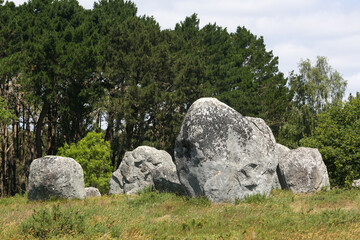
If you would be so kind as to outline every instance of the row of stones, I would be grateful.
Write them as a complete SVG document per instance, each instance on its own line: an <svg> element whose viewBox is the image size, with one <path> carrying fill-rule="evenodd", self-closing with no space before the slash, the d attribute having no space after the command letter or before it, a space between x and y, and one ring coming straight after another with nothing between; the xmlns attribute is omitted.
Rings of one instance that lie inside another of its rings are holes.
<svg viewBox="0 0 360 240"><path fill-rule="evenodd" d="M270 190L274 188L288 189L294 192L313 192L329 186L329 181L327 171L320 154L316 149L302 148L291 150L277 143L270 129L262 119L243 116L228 106L213 98L202 98L193 104L186 115L175 145L175 165L167 152L144 146L139 147L133 151L126 153L117 171L114 172L110 180L110 194L116 194L123 193L132 194L148 186L154 186L157 190L187 194L193 197L205 196L214 202L233 202L237 199L256 194L269 194ZM33 161L30 170L28 195L30 200L46 199L50 196L69 198L84 198L84 188L82 167L72 159L53 156L49 156Z"/></svg>

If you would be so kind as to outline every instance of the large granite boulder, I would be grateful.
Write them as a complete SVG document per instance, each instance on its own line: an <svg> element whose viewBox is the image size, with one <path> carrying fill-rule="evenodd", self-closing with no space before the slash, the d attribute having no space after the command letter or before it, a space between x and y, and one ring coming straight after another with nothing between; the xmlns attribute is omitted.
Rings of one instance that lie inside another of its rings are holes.
<svg viewBox="0 0 360 240"><path fill-rule="evenodd" d="M141 146L130 152L126 152L122 161L118 169L113 174L109 182L110 194L118 194L120 193L133 194L149 186L154 186L158 191L179 192L182 187L178 179L176 171L176 167L172 160L171 156L165 151L146 146Z"/></svg>
<svg viewBox="0 0 360 240"><path fill-rule="evenodd" d="M99 188L91 187L86 187L85 189L86 197L101 197L101 194L99 190L97 189Z"/></svg>
<svg viewBox="0 0 360 240"><path fill-rule="evenodd" d="M281 147L283 150L282 154L279 154L279 179L283 189L288 189L295 193L308 193L315 192L320 190L324 187L329 188L330 184L327 170L320 153L317 149L301 147L297 149L287 150L283 147Z"/></svg>
<svg viewBox="0 0 360 240"><path fill-rule="evenodd" d="M275 172L278 163L275 157L275 150L276 142L270 129L262 119L245 117L228 106L214 98L202 98L193 103L185 117L175 144L175 160L180 181L185 187L189 195L193 197L205 196L214 202L233 202L237 199L256 194L268 194L273 186Z"/></svg>
<svg viewBox="0 0 360 240"><path fill-rule="evenodd" d="M28 198L30 201L37 200L48 200L51 196L53 197L71 199L76 198L81 199L85 199L85 194L84 177L82 167L74 160L75 159L57 156L46 156L34 160L30 166L29 183Z"/></svg>

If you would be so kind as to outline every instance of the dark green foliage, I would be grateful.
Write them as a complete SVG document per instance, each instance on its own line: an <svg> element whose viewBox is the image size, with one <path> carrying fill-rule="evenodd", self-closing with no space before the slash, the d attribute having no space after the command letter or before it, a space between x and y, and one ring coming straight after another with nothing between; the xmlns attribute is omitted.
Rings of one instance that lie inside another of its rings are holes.
<svg viewBox="0 0 360 240"><path fill-rule="evenodd" d="M4 125L6 126L10 124L12 120L15 120L16 118L16 117L9 108L6 101L1 97L0 98L0 126Z"/></svg>
<svg viewBox="0 0 360 240"><path fill-rule="evenodd" d="M359 134L360 130L360 94L357 94L356 97L350 96L347 102L335 104L318 115L318 119L312 136L305 138L301 140L301 145L318 148L323 158L329 172L330 182L332 186L345 186L349 187L354 179L360 178L360 138Z"/></svg>
<svg viewBox="0 0 360 240"><path fill-rule="evenodd" d="M78 143L74 143L70 145L65 144L63 148L59 148L58 152L59 156L70 157L77 161L82 167L84 172L84 179L86 187L97 187L102 194L108 193L109 189L108 185L112 172L110 157L110 146L108 142L103 140L101 133L96 133L90 132L82 139Z"/></svg>
<svg viewBox="0 0 360 240"><path fill-rule="evenodd" d="M289 78L289 83L290 89L293 94L293 100L286 116L286 123L283 127L278 140L282 143L292 148L298 147L300 139L309 136L313 133L315 126L315 122L318 114L325 110L332 104L336 104L341 103L343 97L344 97L347 81L343 79L339 72L335 70L330 66L326 57L318 56L314 65L309 59L300 61L299 66L299 74L292 73Z"/></svg>
<svg viewBox="0 0 360 240"><path fill-rule="evenodd" d="M226 58L231 59L225 64L229 67L227 77L227 81L223 81L220 76L217 83L223 85L217 89L219 95L219 99L228 104L244 115L263 118L273 130L275 135L278 135L279 128L284 124L284 119L283 114L287 109L292 97L289 92L286 86L287 79L285 79L283 75L278 69L278 58L273 56L272 52L267 52L263 37L257 37L244 27L238 27L237 31L231 34L231 40L232 52Z"/></svg>
<svg viewBox="0 0 360 240"><path fill-rule="evenodd" d="M47 208L43 208L39 210L34 210L33 214L21 223L21 229L23 233L26 237L31 236L41 239L45 239L67 235L76 235L83 234L86 228L85 221L85 216L78 209L68 208L63 208L58 204L54 204L51 209Z"/></svg>
<svg viewBox="0 0 360 240"><path fill-rule="evenodd" d="M60 146L73 146L90 132L105 130L105 138L111 145L111 166L117 169L125 152L145 144L173 153L174 144L184 116L192 103L200 97L215 97L231 106L244 115L264 118L277 136L285 122L285 114L292 97L286 85L287 80L278 69L278 59L266 47L263 38L254 35L244 27L239 27L235 33L229 33L227 29L213 24L208 24L201 28L196 14L191 15L176 25L173 30L162 30L157 22L151 17L137 15L137 8L133 2L121 0L102 0L94 4L93 10L84 10L76 0L31 0L19 6L10 3L0 4L0 93L16 117L12 119L10 132L2 149L4 162L14 163L1 165L12 167L3 171L4 189L12 188L13 193L26 190L27 178L31 161L46 154L55 155ZM100 177L96 172L94 177L90 177L93 168L84 167L87 184L100 184L95 179ZM21 180L18 179L17 166L21 166ZM104 190L105 179L99 186ZM2 126L3 132L8 130Z"/></svg>

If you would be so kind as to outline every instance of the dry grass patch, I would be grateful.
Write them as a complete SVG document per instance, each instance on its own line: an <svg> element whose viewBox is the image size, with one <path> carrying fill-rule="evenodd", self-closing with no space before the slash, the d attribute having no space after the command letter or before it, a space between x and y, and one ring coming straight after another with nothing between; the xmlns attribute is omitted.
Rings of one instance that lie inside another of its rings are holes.
<svg viewBox="0 0 360 240"><path fill-rule="evenodd" d="M338 209L348 211L352 211L359 212L359 201L360 199L358 191L350 190L345 191L343 190L336 189L331 191L327 191L311 194L298 194L293 197L293 201L290 205L291 209L297 213L305 213L314 214L322 212L328 210L333 210Z"/></svg>

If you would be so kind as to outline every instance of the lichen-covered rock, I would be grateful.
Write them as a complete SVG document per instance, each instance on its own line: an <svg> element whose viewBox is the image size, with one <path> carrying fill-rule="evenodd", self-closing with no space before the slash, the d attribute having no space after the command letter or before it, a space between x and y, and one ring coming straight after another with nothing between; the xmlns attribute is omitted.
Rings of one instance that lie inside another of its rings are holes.
<svg viewBox="0 0 360 240"><path fill-rule="evenodd" d="M100 192L97 188L93 187L89 187L85 188L86 197L101 197L101 193Z"/></svg>
<svg viewBox="0 0 360 240"><path fill-rule="evenodd" d="M159 191L176 192L177 190L182 188L178 179L175 166L170 155L165 151L146 146L140 146L134 150L126 153L118 169L113 174L109 182L110 194L117 194L122 193L133 194L147 187L152 186Z"/></svg>
<svg viewBox="0 0 360 240"><path fill-rule="evenodd" d="M189 195L193 197L205 196L214 202L226 201L231 202L255 194L268 194L272 188L277 164L275 156L275 148L276 142L270 129L262 119L256 118L244 117L233 109L214 98L202 98L193 103L185 117L175 144L175 160L180 181L185 187Z"/></svg>
<svg viewBox="0 0 360 240"><path fill-rule="evenodd" d="M279 178L281 183L282 180L284 185L283 189L289 189L295 193L310 193L315 192L320 190L324 187L327 188L330 186L328 174L327 169L324 163L320 153L317 149L311 148L300 147L300 148L287 151L279 158L279 163L280 173Z"/></svg>
<svg viewBox="0 0 360 240"><path fill-rule="evenodd" d="M276 144L276 157L279 159L283 159L291 150L287 147L283 145L279 144Z"/></svg>
<svg viewBox="0 0 360 240"><path fill-rule="evenodd" d="M39 200L46 200L51 197L71 199L76 198L81 199L85 199L85 194L84 177L82 167L74 159L57 156L46 156L34 160L30 166L29 183L28 198L30 201Z"/></svg>

